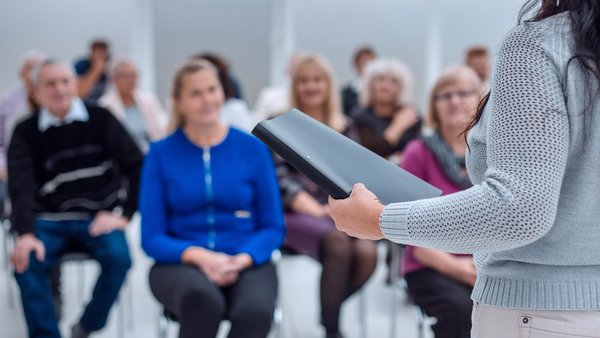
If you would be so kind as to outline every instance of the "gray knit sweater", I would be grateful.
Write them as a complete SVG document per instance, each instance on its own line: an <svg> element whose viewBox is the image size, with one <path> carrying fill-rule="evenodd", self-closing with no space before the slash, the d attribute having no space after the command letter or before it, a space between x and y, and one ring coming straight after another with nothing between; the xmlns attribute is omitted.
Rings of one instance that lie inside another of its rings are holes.
<svg viewBox="0 0 600 338"><path fill-rule="evenodd" d="M572 62L566 71L569 58L574 55L570 45L572 41L568 16L560 14L536 23L523 23L509 33L500 47L491 86L491 96L480 122L469 134L468 172L475 186L462 192L439 198L387 205L381 216L380 225L385 237L395 242L433 248L456 253L473 253L478 275L472 298L476 301L493 306L525 309L600 310L600 102L588 100L583 71L577 62ZM592 92L600 90L597 81L592 81Z"/></svg>

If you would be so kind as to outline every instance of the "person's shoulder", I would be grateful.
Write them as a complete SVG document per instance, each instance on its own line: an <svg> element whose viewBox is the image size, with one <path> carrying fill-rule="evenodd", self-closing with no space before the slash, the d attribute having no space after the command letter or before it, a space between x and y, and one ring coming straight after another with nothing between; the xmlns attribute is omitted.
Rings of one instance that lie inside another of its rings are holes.
<svg viewBox="0 0 600 338"><path fill-rule="evenodd" d="M147 102L152 101L158 101L158 99L156 95L153 92L140 89L136 89L135 92L136 99L140 99Z"/></svg>
<svg viewBox="0 0 600 338"><path fill-rule="evenodd" d="M34 113L22 118L16 123L13 134L29 133L33 132L37 130L38 122L39 111L34 112Z"/></svg>
<svg viewBox="0 0 600 338"><path fill-rule="evenodd" d="M349 84L344 85L341 89L342 94L350 94L354 93L354 88L353 88L351 83L347 83Z"/></svg>
<svg viewBox="0 0 600 338"><path fill-rule="evenodd" d="M560 13L544 19L535 21L525 21L516 26L509 31L504 38L500 47L500 53L504 53L516 50L521 50L525 52L529 52L548 48L548 45L553 44L553 41L567 41L570 30L569 18L566 13Z"/></svg>
<svg viewBox="0 0 600 338"><path fill-rule="evenodd" d="M240 149L245 153L251 156L255 154L262 153L268 154L268 150L265 144L253 135L241 130L234 127L230 127L229 134L228 138L229 138L234 146Z"/></svg>
<svg viewBox="0 0 600 338"><path fill-rule="evenodd" d="M241 144L246 144L252 146L263 145L261 141L251 134L235 127L231 126L230 125L228 134L228 138L233 142Z"/></svg>
<svg viewBox="0 0 600 338"><path fill-rule="evenodd" d="M24 87L20 86L13 88L7 90L0 93L0 107L4 106L11 103L17 98L17 99L26 98L26 91Z"/></svg>
<svg viewBox="0 0 600 338"><path fill-rule="evenodd" d="M431 161L433 155L427 147L425 143L422 139L414 139L409 142L406 146L403 152L402 167L406 169L409 168L426 167Z"/></svg>
<svg viewBox="0 0 600 338"><path fill-rule="evenodd" d="M352 109L352 113L351 114L352 118L355 123L359 123L367 121L371 119L372 119L372 115L369 111L369 109L361 106L357 106Z"/></svg>
<svg viewBox="0 0 600 338"><path fill-rule="evenodd" d="M94 119L95 120L100 120L104 122L111 122L116 119L112 113L106 108L95 103L84 102L84 105L90 117L90 120Z"/></svg>
<svg viewBox="0 0 600 338"><path fill-rule="evenodd" d="M165 137L159 140L151 142L149 149L149 154L166 153L172 153L174 149L181 149L181 143L184 139L181 129L177 129L177 130L173 132Z"/></svg>
<svg viewBox="0 0 600 338"><path fill-rule="evenodd" d="M425 144L423 140L419 138L412 140L406 145L404 152L404 156L411 156L420 157L425 154L429 152L429 151Z"/></svg>
<svg viewBox="0 0 600 338"><path fill-rule="evenodd" d="M90 66L90 61L86 58L80 58L74 63L74 67L77 74L78 75L80 75L85 74L88 70Z"/></svg>

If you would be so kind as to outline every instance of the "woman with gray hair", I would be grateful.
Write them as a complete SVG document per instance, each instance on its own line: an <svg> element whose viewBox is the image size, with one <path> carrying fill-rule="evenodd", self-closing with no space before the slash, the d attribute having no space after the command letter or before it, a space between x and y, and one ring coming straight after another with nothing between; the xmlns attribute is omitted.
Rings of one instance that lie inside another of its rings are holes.
<svg viewBox="0 0 600 338"><path fill-rule="evenodd" d="M149 142L158 140L164 137L166 133L167 116L160 102L153 93L143 91L138 88L138 69L133 61L124 58L120 58L113 63L111 71L112 88L100 98L99 104L108 109L119 119L130 133L140 148L145 152L148 148Z"/></svg>
<svg viewBox="0 0 600 338"><path fill-rule="evenodd" d="M399 159L404 148L409 141L417 137L420 132L421 120L414 107L409 105L410 91L412 77L407 67L399 61L394 59L377 59L367 64L363 77L363 86L360 96L361 106L355 110L353 114L356 127L359 134L361 144L383 157L395 157Z"/></svg>

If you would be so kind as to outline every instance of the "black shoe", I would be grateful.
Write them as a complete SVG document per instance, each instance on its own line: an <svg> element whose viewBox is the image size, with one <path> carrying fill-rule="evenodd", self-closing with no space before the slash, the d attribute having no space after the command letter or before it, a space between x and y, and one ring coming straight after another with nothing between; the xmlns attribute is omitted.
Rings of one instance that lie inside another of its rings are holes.
<svg viewBox="0 0 600 338"><path fill-rule="evenodd" d="M326 338L343 338L342 334L338 332L334 332L336 333L328 333L326 334Z"/></svg>
<svg viewBox="0 0 600 338"><path fill-rule="evenodd" d="M89 332L83 328L80 324L77 324L72 327L72 331L71 338L88 338L90 334L90 332Z"/></svg>

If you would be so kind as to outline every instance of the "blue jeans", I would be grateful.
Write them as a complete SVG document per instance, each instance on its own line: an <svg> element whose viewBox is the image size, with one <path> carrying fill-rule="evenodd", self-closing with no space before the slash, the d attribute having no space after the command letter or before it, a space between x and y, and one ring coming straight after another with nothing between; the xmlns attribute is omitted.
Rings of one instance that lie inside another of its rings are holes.
<svg viewBox="0 0 600 338"><path fill-rule="evenodd" d="M106 323L110 309L117 298L120 289L125 279L128 270L131 266L131 259L123 231L116 231L96 237L91 237L88 230L91 220L55 221L47 221L37 220L35 227L35 233L38 239L42 241L46 250L45 260L41 262L36 259L34 254L31 255L29 269L22 274L14 273L21 292L21 297L30 338L61 338L57 319L54 309L49 278L49 274L52 268L59 260L62 255L73 250L82 251L90 254L101 265L101 272L94 289L92 299L87 305L79 323L88 332L100 330Z"/></svg>

